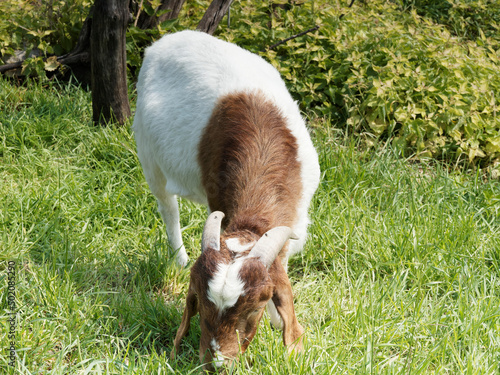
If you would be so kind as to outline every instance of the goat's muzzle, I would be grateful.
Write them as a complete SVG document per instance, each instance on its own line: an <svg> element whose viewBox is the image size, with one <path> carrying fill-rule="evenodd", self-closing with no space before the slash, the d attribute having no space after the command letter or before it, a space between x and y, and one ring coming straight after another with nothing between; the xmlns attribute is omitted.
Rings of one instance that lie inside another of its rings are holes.
<svg viewBox="0 0 500 375"><path fill-rule="evenodd" d="M237 361L239 357L231 358L224 357L219 353L207 353L204 358L203 370L209 373L215 374L227 374L231 373L230 369Z"/></svg>

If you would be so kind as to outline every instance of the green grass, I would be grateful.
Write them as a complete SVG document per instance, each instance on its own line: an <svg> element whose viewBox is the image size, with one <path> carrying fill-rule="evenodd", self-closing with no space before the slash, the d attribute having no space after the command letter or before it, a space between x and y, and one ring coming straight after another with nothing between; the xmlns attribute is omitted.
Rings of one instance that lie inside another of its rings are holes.
<svg viewBox="0 0 500 375"><path fill-rule="evenodd" d="M90 94L70 86L32 84L29 88L15 88L0 79L0 369L0 373L39 374L135 374L199 374L198 341L200 332L197 317L176 361L168 359L173 339L180 321L190 273L175 266L160 217L137 160L133 138L129 128L98 128L91 125ZM313 139L318 148L323 176L311 210L310 238L303 253L292 260L290 267L298 317L308 336L303 355L291 358L286 354L279 331L272 331L266 315L245 357L253 366L238 363L235 374L458 374L499 374L500 366L500 181L487 179L482 172L461 171L435 162L416 162L383 145L370 149L359 147L355 139L341 136L330 124L316 119L313 123ZM15 370L8 366L8 317L6 265L8 260L16 260L16 301L18 307L16 341L18 357ZM181 200L181 218L185 243L192 260L198 255L205 208Z"/></svg>

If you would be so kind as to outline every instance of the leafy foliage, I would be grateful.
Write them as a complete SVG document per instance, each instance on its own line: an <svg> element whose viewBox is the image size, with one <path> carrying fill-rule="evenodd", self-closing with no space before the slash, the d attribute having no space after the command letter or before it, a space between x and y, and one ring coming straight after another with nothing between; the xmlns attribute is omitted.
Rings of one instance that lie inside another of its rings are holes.
<svg viewBox="0 0 500 375"><path fill-rule="evenodd" d="M6 56L12 55L14 51L20 49L29 51L37 49L44 55L61 55L70 51L74 46L89 8L92 2L91 0L74 0L70 1L56 0L7 0L0 2L0 56L4 61Z"/></svg>
<svg viewBox="0 0 500 375"><path fill-rule="evenodd" d="M358 5L343 18L339 16L348 10L325 2L306 2L287 11L277 8L271 12L266 5L256 5L249 1L242 2L236 28L220 32L228 39L257 52L266 46L318 24L320 29L261 54L274 64L286 79L292 92L303 108L331 118L339 125L345 124L350 131L368 138L389 138L402 149L422 155L454 160L465 159L470 162L499 160L500 152L500 119L497 115L497 107L500 100L500 50L495 49L498 41L479 30L479 41L456 37L447 28L419 15L415 10L404 12L395 4L379 1Z"/></svg>
<svg viewBox="0 0 500 375"><path fill-rule="evenodd" d="M432 18L436 22L446 26L454 35L472 40L480 39L484 37L491 37L496 49L500 46L500 2L492 0L405 0L399 2L403 10L415 9L419 15Z"/></svg>
<svg viewBox="0 0 500 375"><path fill-rule="evenodd" d="M210 4L210 0L201 0L194 2L186 2L183 7L177 19L167 20L158 24L154 29L150 29L144 30L137 26L135 21L139 18L140 12L144 12L151 16L160 16L164 11L158 11L160 0L156 0L148 2L146 1L138 3L136 13L133 15L134 21L127 31L127 40L126 44L127 52L127 63L131 79L135 80L142 62L144 51L147 47L167 33L171 33L185 29L195 29L202 16Z"/></svg>
<svg viewBox="0 0 500 375"><path fill-rule="evenodd" d="M480 0L405 0L357 2L349 9L347 0L334 2L327 0L306 1L300 0L264 2L243 0L232 4L230 26L223 20L217 31L218 36L260 54L274 65L284 77L292 94L305 111L330 119L335 126L348 129L348 133L363 137L367 144L389 140L407 154L473 163L500 164L500 118L497 114L500 101L500 37L499 28L500 4L494 1ZM23 0L9 0L1 4L0 34L3 38L2 54L26 43L36 46L47 54L68 50L73 43L90 2L82 0L63 2L55 0L46 3ZM151 31L131 26L127 34L128 65L132 82L141 64L144 48L166 33L195 27L210 1L186 2L178 19L164 22ZM55 68L53 63L46 63L39 59L25 63L25 69L38 72ZM316 26L321 28L268 50L270 45ZM140 11L155 15L157 2L144 2ZM62 21L54 22L53 15L61 13ZM9 24L7 14L12 14L13 23Z"/></svg>

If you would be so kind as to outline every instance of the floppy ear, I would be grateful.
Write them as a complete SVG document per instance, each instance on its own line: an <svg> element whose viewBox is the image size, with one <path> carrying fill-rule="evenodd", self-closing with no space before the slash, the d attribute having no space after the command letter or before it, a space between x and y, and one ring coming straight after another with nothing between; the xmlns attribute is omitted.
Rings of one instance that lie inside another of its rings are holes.
<svg viewBox="0 0 500 375"><path fill-rule="evenodd" d="M193 316L197 314L198 310L198 302L197 297L190 285L187 297L186 298L186 304L182 318L182 320L174 340L174 348L171 353L170 358L173 360L175 357L176 353L178 353L180 348L180 343L182 339L188 331L190 326L190 321Z"/></svg>
<svg viewBox="0 0 500 375"><path fill-rule="evenodd" d="M279 226L267 231L258 241L251 251L248 256L258 258L268 269L280 252L287 240L292 239L298 240L298 237L293 232L291 228L284 226Z"/></svg>
<svg viewBox="0 0 500 375"><path fill-rule="evenodd" d="M274 262L270 271L271 277L275 285L274 293L272 298L272 302L281 318L283 323L283 341L289 352L301 352L303 349L303 339L304 331L303 329L297 320L294 308L292 288L285 270L280 262Z"/></svg>

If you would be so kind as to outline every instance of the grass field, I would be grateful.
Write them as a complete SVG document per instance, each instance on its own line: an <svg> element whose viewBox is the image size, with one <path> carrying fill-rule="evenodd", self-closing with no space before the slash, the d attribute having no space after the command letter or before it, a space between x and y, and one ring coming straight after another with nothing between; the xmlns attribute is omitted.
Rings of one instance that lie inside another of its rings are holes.
<svg viewBox="0 0 500 375"><path fill-rule="evenodd" d="M0 344L0 374L199 374L198 354L199 324L195 318L178 359L170 362L169 355L181 317L190 271L177 269L168 246L164 227L137 160L131 128L99 128L92 126L90 94L71 86L33 84L28 88L15 88L0 79ZM233 371L239 374L500 374L500 181L490 179L481 171L464 171L438 163L407 160L383 145L368 150L320 119L311 121L313 138L320 155L322 181L312 206L310 236L303 253L291 261L290 270L296 301L296 311L308 337L303 355L288 358L279 331L272 331L267 315L244 358L253 364L249 367L242 360ZM190 258L197 258L206 208L180 201L183 236ZM10 307L8 293L8 261L15 262L15 298L17 323L15 329L16 367L9 366Z"/></svg>

